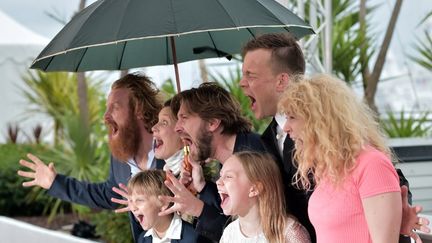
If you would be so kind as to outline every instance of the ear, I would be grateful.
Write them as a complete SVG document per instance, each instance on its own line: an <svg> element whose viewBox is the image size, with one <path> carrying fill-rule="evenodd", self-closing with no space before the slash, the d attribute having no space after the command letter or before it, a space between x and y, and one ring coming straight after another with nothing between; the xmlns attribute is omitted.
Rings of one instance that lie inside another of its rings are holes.
<svg viewBox="0 0 432 243"><path fill-rule="evenodd" d="M220 127L221 121L220 119L212 119L208 122L207 126L210 132L214 132L215 131Z"/></svg>
<svg viewBox="0 0 432 243"><path fill-rule="evenodd" d="M161 204L160 211L164 211L170 207L171 205L170 204L172 203L167 202L163 203L165 202L160 201Z"/></svg>
<svg viewBox="0 0 432 243"><path fill-rule="evenodd" d="M284 72L277 75L276 91L279 92L283 92L286 88L288 85L290 77L289 74Z"/></svg>
<svg viewBox="0 0 432 243"><path fill-rule="evenodd" d="M262 183L259 182L251 186L251 188L249 190L249 195L247 196L251 197L249 198L256 197L261 193L262 189Z"/></svg>
<svg viewBox="0 0 432 243"><path fill-rule="evenodd" d="M135 109L134 114L138 120L143 120L144 118L144 116L142 110L137 108L136 106Z"/></svg>

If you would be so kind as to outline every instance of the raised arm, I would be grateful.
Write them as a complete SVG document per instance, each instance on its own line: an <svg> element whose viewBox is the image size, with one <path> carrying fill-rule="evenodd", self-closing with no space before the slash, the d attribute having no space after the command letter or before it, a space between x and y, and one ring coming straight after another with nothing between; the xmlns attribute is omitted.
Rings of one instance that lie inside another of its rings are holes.
<svg viewBox="0 0 432 243"><path fill-rule="evenodd" d="M56 173L53 164L47 165L36 156L29 154L28 157L31 161L21 160L20 164L30 169L32 171L18 171L18 175L33 179L32 181L23 182L23 186L39 186L48 190L48 194L52 196L66 201L84 205L94 208L113 209L117 208L118 204L111 201L111 198L117 198L121 199L121 197L111 189L121 183L126 183L127 179L130 174L130 169L128 165L117 161L113 158L111 158L110 176L106 181L98 183L92 183L85 181L81 181L71 177Z"/></svg>

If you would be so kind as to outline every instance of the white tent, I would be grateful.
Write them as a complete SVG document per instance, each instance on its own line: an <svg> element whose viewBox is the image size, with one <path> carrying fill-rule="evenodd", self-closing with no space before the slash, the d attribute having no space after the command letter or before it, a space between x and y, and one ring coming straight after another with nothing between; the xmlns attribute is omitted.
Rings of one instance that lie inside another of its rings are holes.
<svg viewBox="0 0 432 243"><path fill-rule="evenodd" d="M46 131L49 119L41 115L36 115L32 114L31 119L24 120L27 104L21 93L20 88L24 87L24 83L21 78L27 71L32 61L49 41L49 40L33 32L15 21L0 10L0 78L0 144L6 141L7 128L8 124L18 124L22 131L18 138L21 141L26 139L22 132L31 135L32 128L37 124L41 124Z"/></svg>

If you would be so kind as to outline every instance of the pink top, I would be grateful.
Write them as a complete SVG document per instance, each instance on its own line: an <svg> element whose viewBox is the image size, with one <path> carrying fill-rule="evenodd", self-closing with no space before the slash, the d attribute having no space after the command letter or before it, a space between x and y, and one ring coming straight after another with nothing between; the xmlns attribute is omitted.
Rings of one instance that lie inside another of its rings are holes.
<svg viewBox="0 0 432 243"><path fill-rule="evenodd" d="M354 242L372 242L369 232L362 204L362 199L384 193L400 191L399 180L395 169L388 157L381 152L372 147L368 147L357 157L357 165L351 174L347 176L340 186L336 188L328 181L323 180L315 189L310 198L308 210L309 217L316 231L317 239L317 243Z"/></svg>

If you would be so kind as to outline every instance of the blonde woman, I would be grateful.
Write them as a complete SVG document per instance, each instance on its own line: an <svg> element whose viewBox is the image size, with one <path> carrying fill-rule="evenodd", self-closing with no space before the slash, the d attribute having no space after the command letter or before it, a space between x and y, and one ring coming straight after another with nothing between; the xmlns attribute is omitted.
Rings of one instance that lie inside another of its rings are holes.
<svg viewBox="0 0 432 243"><path fill-rule="evenodd" d="M269 155L256 152L239 152L231 156L223 165L217 185L221 200L221 206L225 215L239 216L236 220L229 224L224 231L220 243L240 242L245 243L252 242L266 243L264 242L277 243L287 242L294 243L309 243L310 239L306 229L292 217L286 215L284 194L283 193L281 176L277 165Z"/></svg>
<svg viewBox="0 0 432 243"><path fill-rule="evenodd" d="M390 160L391 154L372 112L363 102L359 100L346 83L330 76L324 75L318 75L309 79L301 77L293 78L279 103L279 110L286 115L287 120L284 129L295 142L295 152L294 156L298 169L294 179L296 184L305 189L314 190L309 201L308 211L310 219L316 231L317 243L336 242L398 242L402 213L402 203L398 176Z"/></svg>

